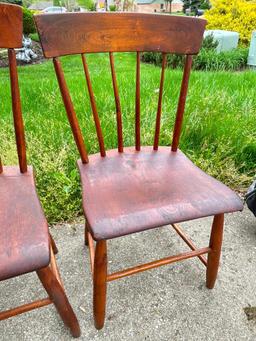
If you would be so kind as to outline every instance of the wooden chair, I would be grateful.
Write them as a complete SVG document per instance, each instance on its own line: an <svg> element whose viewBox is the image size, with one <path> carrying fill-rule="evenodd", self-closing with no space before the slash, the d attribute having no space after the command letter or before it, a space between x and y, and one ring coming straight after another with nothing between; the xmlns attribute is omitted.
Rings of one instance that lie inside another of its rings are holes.
<svg viewBox="0 0 256 341"><path fill-rule="evenodd" d="M163 265L197 256L206 267L206 286L213 289L217 274L221 249L224 213L242 210L243 206L239 198L226 186L206 174L193 164L178 148L184 110L193 55L198 53L202 40L206 21L194 18L145 14L117 13L100 13L94 14L80 14L38 15L35 18L45 57L52 58L66 111L81 158L78 162L83 192L83 206L86 220L85 233L85 243L89 244L94 293L93 297L95 326L98 330L104 326L107 283L120 278ZM173 256L109 274L107 270L107 240L170 224L188 245L192 251ZM118 149L105 151L104 140L86 60L86 53L99 53L108 51L115 99L118 142ZM90 97L90 101L98 139L100 153L88 157L79 125L59 57L73 54L80 54ZM153 147L142 146L140 132L140 55L142 51L162 52L163 56ZM137 52L136 78L135 129L135 147L124 148L122 129L122 118L119 95L114 64L114 52ZM171 147L159 147L160 122L166 59L168 53L185 54L185 63L172 140ZM176 223L207 216L214 216L209 246L197 249ZM207 260L202 254L208 254ZM94 250L94 240L97 244Z"/></svg>
<svg viewBox="0 0 256 341"><path fill-rule="evenodd" d="M36 272L49 297L5 311L0 313L0 320L5 319L30 310L48 305L53 303L65 324L69 327L74 337L80 337L80 328L76 317L66 295L58 270L54 254L57 250L55 243L49 234L48 227L36 191L32 166L27 166L25 141L17 72L15 49L22 46L22 8L14 5L0 4L0 48L8 48L12 104L19 166L3 166L0 159L0 281L34 271Z"/></svg>

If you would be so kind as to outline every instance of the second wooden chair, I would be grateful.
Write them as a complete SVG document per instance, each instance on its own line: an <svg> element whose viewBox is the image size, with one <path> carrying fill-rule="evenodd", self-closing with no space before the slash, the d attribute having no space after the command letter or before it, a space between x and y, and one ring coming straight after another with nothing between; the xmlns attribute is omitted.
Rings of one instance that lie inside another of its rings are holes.
<svg viewBox="0 0 256 341"><path fill-rule="evenodd" d="M52 58L66 111L81 158L78 162L83 192L83 206L86 220L85 237L89 245L94 289L93 297L95 326L99 329L104 326L107 283L120 278L160 266L197 256L206 267L206 284L208 288L213 288L217 276L222 240L224 213L242 210L243 206L237 195L224 185L206 174L193 164L178 148L193 55L198 54L203 37L206 20L166 15L158 15L127 13L78 13L80 14L36 15L36 22L45 57ZM193 251L183 253L109 274L107 270L107 240L170 224ZM86 59L86 53L105 53L109 53L110 69L115 97L118 145L118 149L106 151L103 135ZM60 61L60 56L80 54L88 89L99 145L100 153L88 157L82 135ZM156 112L155 133L152 139L152 147L143 147L141 143L140 122L140 59L142 51L161 52L162 56L158 104ZM135 139L135 146L124 148L121 107L114 64L114 52L136 52ZM184 55L185 63L172 140L170 147L159 146L162 100L167 53ZM209 245L198 250L176 223L214 215ZM203 255L208 254L207 260Z"/></svg>
<svg viewBox="0 0 256 341"><path fill-rule="evenodd" d="M36 192L33 170L31 166L27 166L25 140L17 72L15 48L20 48L22 44L22 7L6 4L0 4L0 21L1 25L0 36L0 48L8 48L12 103L17 149L19 161L19 166L3 166L0 159L0 282L30 272L36 272L49 297L26 304L0 313L1 320L53 303L64 322L70 330L74 337L80 337L80 328L76 317L65 293L54 255L57 251L56 245L50 235L45 217Z"/></svg>

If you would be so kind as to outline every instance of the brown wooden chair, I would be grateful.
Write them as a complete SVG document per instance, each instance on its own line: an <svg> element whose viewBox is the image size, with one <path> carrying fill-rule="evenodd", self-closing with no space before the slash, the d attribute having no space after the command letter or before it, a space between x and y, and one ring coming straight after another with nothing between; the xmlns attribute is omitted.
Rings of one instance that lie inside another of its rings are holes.
<svg viewBox="0 0 256 341"><path fill-rule="evenodd" d="M36 272L49 297L5 311L0 313L0 320L5 319L30 310L48 305L53 303L65 324L69 327L74 337L80 337L80 328L76 317L66 295L58 270L54 254L57 250L55 243L49 234L48 227L36 191L32 166L27 166L25 141L17 72L15 49L22 46L22 8L14 5L0 4L0 48L8 48L12 103L17 149L19 161L19 166L3 166L0 159L0 281L34 271Z"/></svg>
<svg viewBox="0 0 256 341"><path fill-rule="evenodd" d="M206 267L206 286L213 289L217 274L221 249L224 213L242 210L243 206L237 195L224 185L206 174L193 164L178 148L189 78L193 55L198 53L202 40L206 21L194 18L143 14L119 13L99 14L80 14L39 15L35 18L45 57L52 58L66 111L81 158L78 162L83 192L83 206L86 219L85 240L89 245L94 291L93 297L95 326L99 329L104 326L107 282L163 265L197 256ZM175 230L193 251L169 257L110 274L107 271L107 240L169 224L172 225ZM115 99L118 141L118 148L106 152L100 123L86 59L86 53L98 53L109 52L110 66ZM88 157L79 125L64 75L59 56L81 54L82 62L87 83L98 140L100 153ZM153 147L141 147L140 126L140 55L142 51L162 52L163 58L160 80L160 86ZM135 147L124 148L122 129L122 119L119 95L115 71L113 52L137 52L136 77L135 128ZM168 53L172 53L185 55L185 63L171 147L159 147L159 140L162 99L166 59ZM184 234L177 223L207 216L214 216L209 246L198 249ZM97 242L95 252L93 240ZM207 260L202 254L208 254Z"/></svg>

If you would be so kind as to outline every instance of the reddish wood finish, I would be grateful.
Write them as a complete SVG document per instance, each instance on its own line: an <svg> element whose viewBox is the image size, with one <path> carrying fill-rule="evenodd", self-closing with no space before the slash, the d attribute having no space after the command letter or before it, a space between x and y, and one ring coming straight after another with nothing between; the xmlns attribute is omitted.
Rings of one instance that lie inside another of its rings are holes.
<svg viewBox="0 0 256 341"><path fill-rule="evenodd" d="M162 98L163 94L164 78L166 63L167 57L166 53L163 53L162 58L162 67L160 83L159 92L158 105L156 119L155 133L154 140L154 145L153 149L156 150L158 149L159 140L160 130L161 117L162 109Z"/></svg>
<svg viewBox="0 0 256 341"><path fill-rule="evenodd" d="M118 150L119 152L123 152L123 142L122 123L122 118L120 100L118 90L116 77L114 65L114 57L112 52L109 53L111 70L113 87L115 97L116 111L117 126L118 144Z"/></svg>
<svg viewBox="0 0 256 341"><path fill-rule="evenodd" d="M87 247L88 245L88 234L87 221L85 221L85 225L84 236L84 242Z"/></svg>
<svg viewBox="0 0 256 341"><path fill-rule="evenodd" d="M86 60L85 54L82 54L82 61L85 74L90 100L92 111L96 128L97 135L99 143L100 152L102 157L104 157L106 155L104 143L103 136L102 132L99 118L97 108L93 91L91 82L88 68Z"/></svg>
<svg viewBox="0 0 256 341"><path fill-rule="evenodd" d="M84 13L76 14L68 13L57 15L39 15L35 17L45 57L54 57L54 63L65 107L82 160L78 162L82 182L84 211L87 222L85 234L85 241L89 247L94 289L94 319L96 328L101 329L104 324L106 300L106 282L177 261L197 256L202 263L207 264L203 254L209 253L207 265L207 286L212 287L216 278L220 251L220 219L224 213L242 210L243 206L239 198L228 188L199 169L178 149L193 54L197 54L201 44L206 21L194 18L130 13ZM87 65L84 56L83 61L89 92L101 153L92 155L88 164L81 134L61 67L57 57L71 54L82 54L92 52L108 52L109 56L116 107L118 144L118 149L109 151L105 154L98 116ZM168 224L173 224L175 230L193 251L188 252L107 275L107 255L106 240ZM163 52L163 59L160 83L153 151L151 147L141 147L140 128L140 53L146 51ZM123 148L122 122L121 109L114 66L113 52L136 52L135 135L135 146L131 148ZM185 54L185 63L173 135L172 148L158 147L159 143L164 77L167 53ZM203 217L215 215L210 246L198 250L175 223ZM96 250L94 250L94 240L96 240Z"/></svg>
<svg viewBox="0 0 256 341"><path fill-rule="evenodd" d="M55 15L49 14L36 15L35 20L40 37L44 53L47 58L65 55L95 52L123 52L152 51L185 54L197 54L201 45L203 32L206 24L206 20L187 17L149 14L128 13L64 13Z"/></svg>
<svg viewBox="0 0 256 341"><path fill-rule="evenodd" d="M221 251L222 242L223 234L224 218L224 214L219 214L214 217L211 234L209 246L210 247L212 251L208 254L207 269L206 276L206 284L207 288L212 289L214 286L217 276Z"/></svg>
<svg viewBox="0 0 256 341"><path fill-rule="evenodd" d="M176 152L178 147L182 124L184 111L185 107L186 97L187 95L189 78L192 64L192 56L188 55L186 58L185 67L184 69L182 82L180 94L177 111L173 137L172 146L172 151Z"/></svg>
<svg viewBox="0 0 256 341"><path fill-rule="evenodd" d="M19 6L2 3L1 2L0 11L0 48L17 48L22 47L22 33L23 29L22 20L22 11Z"/></svg>
<svg viewBox="0 0 256 341"><path fill-rule="evenodd" d="M86 231L88 243L87 246L88 244L90 259L91 272L92 276L94 272L94 267L95 253L95 249L94 244L95 244L91 234L88 228L86 226Z"/></svg>
<svg viewBox="0 0 256 341"><path fill-rule="evenodd" d="M49 298L45 298L45 299L35 301L31 303L25 304L15 308L7 310L3 312L0 312L0 321L3 320L4 320L29 311L52 304L52 302Z"/></svg>
<svg viewBox="0 0 256 341"><path fill-rule="evenodd" d="M154 144L154 149L157 150L160 131L160 123L164 77L164 71L166 60L166 52L187 54L182 83L172 146L173 151L177 150L186 98L189 77L192 61L192 54L198 54L206 21L199 19L170 16L128 13L110 13L106 14L94 13L80 13L73 14L69 13L64 15L35 15L35 20L39 33L45 57L58 57L68 54L82 53L83 62L89 93L100 149L101 155L105 157L105 151L103 138L88 69L84 54L86 52L109 52L112 77L116 105L118 138L118 150L123 151L121 111L117 87L116 76L114 70L113 52L128 51L136 51L137 55L136 68L136 92L135 115L135 147L138 152L141 146L140 135L140 51L158 51L163 52L163 62L160 85ZM57 58L53 59L64 103L72 129L83 163L88 163L87 155L73 106L64 77L60 62ZM118 25L118 30L112 28Z"/></svg>
<svg viewBox="0 0 256 341"><path fill-rule="evenodd" d="M197 250L196 246L193 243L184 233L181 228L178 224L172 224L172 226L174 229L183 240L193 251ZM207 266L207 261L204 256L200 255L198 257L201 262L206 266Z"/></svg>
<svg viewBox="0 0 256 341"><path fill-rule="evenodd" d="M51 235L52 234L49 234L50 238L50 243L52 247L54 254L57 254L58 253L58 249L54 240Z"/></svg>
<svg viewBox="0 0 256 341"><path fill-rule="evenodd" d="M48 265L50 261L49 238L47 222L45 218L39 201L36 193L33 172L31 166L25 174L20 173L19 168L14 166L5 167L3 172L0 176L0 269L0 280L5 279L35 270Z"/></svg>
<svg viewBox="0 0 256 341"><path fill-rule="evenodd" d="M94 267L95 253L94 242L92 237L90 233L88 231L88 244L90 253L90 257L91 271L93 275L94 272Z"/></svg>
<svg viewBox="0 0 256 341"><path fill-rule="evenodd" d="M81 333L80 330L79 324L71 306L70 306L69 302L61 285L53 273L53 271L48 267L37 270L37 274L44 287L55 306L63 321L68 328L70 328L73 337L79 337Z"/></svg>
<svg viewBox="0 0 256 341"><path fill-rule="evenodd" d="M83 163L87 163L88 162L88 158L84 142L74 108L68 89L63 72L61 65L61 63L57 58L55 59L54 60L54 65L61 93L67 114L69 122L71 126L74 138L81 157Z"/></svg>
<svg viewBox="0 0 256 341"><path fill-rule="evenodd" d="M83 205L85 214L89 223L92 235L95 240L108 239L169 224L227 212L242 210L243 206L241 201L237 195L223 184L206 174L193 164L181 151L173 152L167 147L159 147L158 151L152 151L152 147L142 147L141 151L137 152L132 148L125 148L123 154L115 150L108 151L108 157L103 159L99 154L92 155L88 164L84 165L78 162L83 188Z"/></svg>
<svg viewBox="0 0 256 341"><path fill-rule="evenodd" d="M56 261L56 257L55 259L53 248L51 246L50 250L51 258L51 269L54 275L58 281L61 285L63 287L64 287L59 271Z"/></svg>
<svg viewBox="0 0 256 341"><path fill-rule="evenodd" d="M140 54L141 53L137 52L136 59L136 94L135 113L135 147L138 152L140 149Z"/></svg>
<svg viewBox="0 0 256 341"><path fill-rule="evenodd" d="M52 238L49 234L47 223L42 210L36 191L32 167L27 167L25 137L22 116L15 52L13 48L21 46L22 32L22 8L18 6L8 5L0 3L0 47L5 47L9 48L8 52L10 71L10 76L12 103L13 114L17 148L19 161L19 167L15 166L8 166L4 167L0 163L0 281L29 272L36 271L50 297L14 308L4 312L0 312L0 320L8 318L27 311L53 303L54 303L63 320L69 327L74 337L78 337L80 334L79 324L65 294L51 245L57 250L56 246Z"/></svg>
<svg viewBox="0 0 256 341"><path fill-rule="evenodd" d="M14 49L9 49L8 53L10 70L11 94L12 92L12 106L14 119L14 123L16 139L17 150L18 154L20 169L21 173L25 173L27 170L26 152L25 139L23 122L21 108L20 95L19 90L17 70L16 61L16 55Z"/></svg>
<svg viewBox="0 0 256 341"><path fill-rule="evenodd" d="M107 278L107 248L106 241L100 241L96 243L93 277L94 282L93 286L94 290L93 293L94 313L95 328L100 329L104 326L106 298L106 292L107 288L106 284Z"/></svg>
<svg viewBox="0 0 256 341"><path fill-rule="evenodd" d="M203 248L173 256L168 257L148 263L144 264L138 266L113 273L107 276L107 281L112 281L118 279L135 274L161 266L173 263L179 261L202 255L208 253L212 250L208 247L205 248Z"/></svg>
<svg viewBox="0 0 256 341"><path fill-rule="evenodd" d="M50 297L19 306L15 308L0 312L0 321L29 311L35 309L48 305L53 303L60 315L66 325L70 328L71 332L74 337L80 337L80 329L79 324L75 315L69 303L64 291L61 279L59 274L54 255L52 248L51 250L51 261L50 266L44 267L46 268L37 269L38 276Z"/></svg>
<svg viewBox="0 0 256 341"><path fill-rule="evenodd" d="M14 124L16 140L18 154L21 174L27 171L26 148L25 143L25 139L23 121L21 111L20 94L19 89L17 69L16 62L16 55L14 50L9 50L8 53L10 69L11 90L12 94L12 107L14 120Z"/></svg>

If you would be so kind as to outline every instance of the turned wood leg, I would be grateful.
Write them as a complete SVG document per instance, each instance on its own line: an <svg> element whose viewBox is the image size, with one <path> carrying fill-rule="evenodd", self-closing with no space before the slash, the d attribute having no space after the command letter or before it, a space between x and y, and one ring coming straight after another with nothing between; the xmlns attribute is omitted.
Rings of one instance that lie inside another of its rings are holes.
<svg viewBox="0 0 256 341"><path fill-rule="evenodd" d="M107 253L106 240L96 242L96 246L94 263L93 282L93 300L94 320L95 328L99 329L103 328L105 319L106 302L107 278Z"/></svg>
<svg viewBox="0 0 256 341"><path fill-rule="evenodd" d="M48 294L50 298L53 302L57 310L66 326L70 328L71 334L75 337L79 337L81 333L78 321L68 300L63 288L57 279L54 275L50 267L49 266L36 271L41 282Z"/></svg>
<svg viewBox="0 0 256 341"><path fill-rule="evenodd" d="M223 236L224 214L220 214L214 216L209 246L212 250L208 255L207 265L206 280L206 284L207 288L211 289L214 287L217 276L218 270L221 251L222 241Z"/></svg>
<svg viewBox="0 0 256 341"><path fill-rule="evenodd" d="M88 224L86 219L85 223L84 238L84 242L87 247L88 245Z"/></svg>
<svg viewBox="0 0 256 341"><path fill-rule="evenodd" d="M50 243L52 247L54 254L57 254L58 253L58 249L54 240L50 233L49 232L50 239Z"/></svg>

